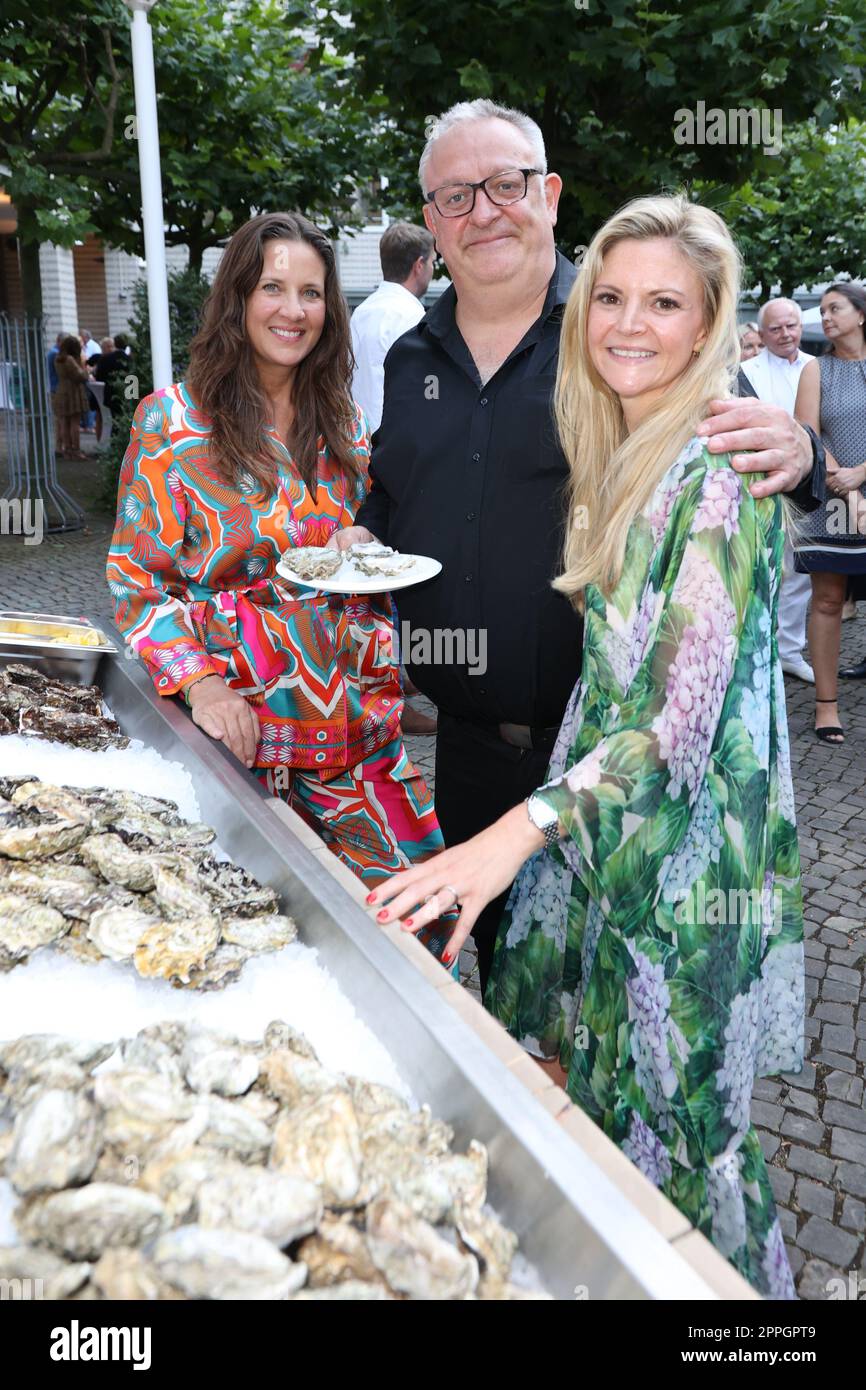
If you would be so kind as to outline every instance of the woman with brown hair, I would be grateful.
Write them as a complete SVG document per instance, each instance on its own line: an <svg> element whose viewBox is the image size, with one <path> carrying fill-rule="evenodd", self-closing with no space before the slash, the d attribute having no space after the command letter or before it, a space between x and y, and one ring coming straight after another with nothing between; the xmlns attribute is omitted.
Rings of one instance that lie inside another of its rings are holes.
<svg viewBox="0 0 866 1390"><path fill-rule="evenodd" d="M443 843L429 790L406 754L400 728L403 701L394 646L391 603L387 595L343 598L289 585L276 574L276 564L290 547L323 546L335 532L350 525L367 491L369 447L365 418L350 396L352 362L348 318L330 241L302 215L269 213L252 219L233 236L221 260L192 351L187 380L149 395L138 407L120 477L117 522L106 571L120 628L147 666L161 695L184 694L197 724L227 747L275 793L283 795L348 866L372 886L388 875L439 850ZM439 925L426 944L441 952Z"/></svg>
<svg viewBox="0 0 866 1390"><path fill-rule="evenodd" d="M796 550L796 569L811 576L812 600L808 631L810 658L816 681L816 735L821 741L836 744L845 742L837 705L842 612L849 580L866 574L866 289L855 281L832 284L822 295L820 308L823 331L829 342L826 354L808 364L800 376L794 416L821 434L827 454L827 501L805 519Z"/></svg>
<svg viewBox="0 0 866 1390"><path fill-rule="evenodd" d="M58 384L53 400L58 427L58 452L63 457L79 461L84 460L87 456L80 448L80 420L82 413L89 409L85 384L88 379L88 372L82 364L82 347L79 339L72 334L63 339L55 362Z"/></svg>

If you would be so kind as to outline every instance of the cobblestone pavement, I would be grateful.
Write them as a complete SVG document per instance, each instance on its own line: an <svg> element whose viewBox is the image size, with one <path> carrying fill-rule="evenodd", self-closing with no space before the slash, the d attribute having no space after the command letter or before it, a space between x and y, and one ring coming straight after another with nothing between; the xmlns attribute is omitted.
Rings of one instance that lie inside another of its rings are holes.
<svg viewBox="0 0 866 1390"><path fill-rule="evenodd" d="M866 682L840 682L840 712L848 738L843 747L819 744L812 731L813 689L794 679L786 682L806 914L807 1060L802 1073L758 1080L754 1090L753 1117L760 1133L801 1298L850 1297L858 1279L866 1280L866 1108L863 1089L866 1072L866 713ZM20 537L0 536L0 607L103 615L110 610L102 574L112 523L108 517L92 514L86 531L46 537L41 545L24 545ZM74 495L91 498L95 472L91 464L62 464L61 481ZM843 660L858 660L866 654L866 615L843 625ZM409 741L410 754L433 784L434 739L417 737ZM461 956L462 982L478 998L477 967L471 943Z"/></svg>

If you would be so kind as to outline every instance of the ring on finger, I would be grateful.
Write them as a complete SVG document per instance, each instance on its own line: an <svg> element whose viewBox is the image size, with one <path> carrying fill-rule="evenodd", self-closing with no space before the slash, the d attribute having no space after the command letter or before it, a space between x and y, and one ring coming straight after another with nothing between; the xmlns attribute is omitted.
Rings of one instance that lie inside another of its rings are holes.
<svg viewBox="0 0 866 1390"><path fill-rule="evenodd" d="M449 909L459 904L459 895L458 890L451 885L444 885L440 891L441 892L450 892L453 896L453 900Z"/></svg>

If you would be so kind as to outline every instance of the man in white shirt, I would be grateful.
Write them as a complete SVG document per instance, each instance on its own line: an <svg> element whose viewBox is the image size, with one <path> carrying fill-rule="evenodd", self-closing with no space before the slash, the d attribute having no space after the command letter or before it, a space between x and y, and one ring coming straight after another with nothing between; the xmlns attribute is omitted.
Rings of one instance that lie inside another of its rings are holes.
<svg viewBox="0 0 866 1390"><path fill-rule="evenodd" d="M425 312L421 302L432 277L435 256L433 237L426 228L399 222L389 226L379 242L383 280L378 289L358 306L351 318L352 345L356 363L352 388L354 398L366 414L371 433L379 427L382 414L384 379L384 359L393 342L420 321Z"/></svg>
<svg viewBox="0 0 866 1390"><path fill-rule="evenodd" d="M757 318L763 347L756 356L743 362L741 368L760 400L781 406L793 415L800 375L811 357L800 350L802 331L802 316L799 306L791 300L779 298L763 304ZM802 654L806 639L806 613L811 591L810 576L794 571L792 545L786 540L783 578L779 597L778 642L781 665L784 672L814 684L814 673Z"/></svg>

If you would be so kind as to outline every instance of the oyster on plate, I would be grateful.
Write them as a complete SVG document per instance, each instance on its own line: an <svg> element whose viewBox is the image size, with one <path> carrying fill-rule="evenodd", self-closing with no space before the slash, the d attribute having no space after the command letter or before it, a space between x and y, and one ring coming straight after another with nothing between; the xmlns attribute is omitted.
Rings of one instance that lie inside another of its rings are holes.
<svg viewBox="0 0 866 1390"><path fill-rule="evenodd" d="M343 556L340 551L323 547L308 546L293 548L284 553L283 563L303 580L312 581L329 578L335 574L342 564Z"/></svg>

